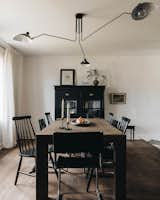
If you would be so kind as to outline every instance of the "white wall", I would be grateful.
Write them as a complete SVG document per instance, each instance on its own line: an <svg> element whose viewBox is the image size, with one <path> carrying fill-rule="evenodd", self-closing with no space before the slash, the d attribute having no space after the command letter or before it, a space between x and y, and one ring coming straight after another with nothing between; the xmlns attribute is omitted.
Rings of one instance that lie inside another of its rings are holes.
<svg viewBox="0 0 160 200"><path fill-rule="evenodd" d="M137 138L152 139L160 139L160 56L122 56L121 57L115 56L109 57L99 56L89 58L89 62L93 63L92 66L97 68L103 74L107 75L109 78L109 87L106 91L106 116L109 111L114 112L118 120L122 115L130 117L132 121L131 123L136 125L136 134ZM77 84L81 84L85 79L86 69L80 66L80 58L75 56L63 56L59 57L49 56L43 56L39 57L24 57L24 74L23 81L24 79L23 96L23 106L22 113L31 114L37 127L38 123L37 122L38 118L42 117L44 112L49 111L54 115L54 85L59 85L60 69L63 68L72 68L76 69L77 79ZM127 92L127 103L123 105L112 105L108 103L108 99L107 92L111 92L109 91Z"/></svg>

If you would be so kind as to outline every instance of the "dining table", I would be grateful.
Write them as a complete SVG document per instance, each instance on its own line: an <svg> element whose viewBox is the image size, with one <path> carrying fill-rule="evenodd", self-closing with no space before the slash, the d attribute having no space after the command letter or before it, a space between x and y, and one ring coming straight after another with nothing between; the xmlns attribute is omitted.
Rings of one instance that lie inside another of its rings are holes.
<svg viewBox="0 0 160 200"><path fill-rule="evenodd" d="M103 132L104 140L105 143L112 143L114 148L115 162L114 173L115 179L114 190L115 200L126 200L126 135L124 134L116 128L109 124L105 119L97 118L91 118L90 120L89 118L90 125L86 126L77 126L74 124L70 123L69 125L69 129L68 130L64 129L61 128L62 122L59 118L53 122L48 126L42 130L36 133L36 146L37 150L36 161L36 200L47 200L49 199L48 194L48 146L52 144L53 144L53 135L58 132L61 133L72 133L85 132L86 134L90 132ZM64 119L64 124L66 124L65 121Z"/></svg>

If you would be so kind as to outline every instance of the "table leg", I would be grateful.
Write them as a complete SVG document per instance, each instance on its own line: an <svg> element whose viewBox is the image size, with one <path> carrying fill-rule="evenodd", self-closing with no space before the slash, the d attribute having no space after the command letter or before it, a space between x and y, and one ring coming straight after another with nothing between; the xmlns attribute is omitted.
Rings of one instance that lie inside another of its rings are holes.
<svg viewBox="0 0 160 200"><path fill-rule="evenodd" d="M133 127L133 140L134 142L135 134L135 127Z"/></svg>
<svg viewBox="0 0 160 200"><path fill-rule="evenodd" d="M48 144L44 137L45 136L37 135L36 138L36 146L37 150L36 163L36 200L48 200Z"/></svg>
<svg viewBox="0 0 160 200"><path fill-rule="evenodd" d="M118 200L126 200L126 136L124 135L125 136L121 136L117 137L117 138L114 143L115 147L115 157L116 161L115 170L115 199Z"/></svg>

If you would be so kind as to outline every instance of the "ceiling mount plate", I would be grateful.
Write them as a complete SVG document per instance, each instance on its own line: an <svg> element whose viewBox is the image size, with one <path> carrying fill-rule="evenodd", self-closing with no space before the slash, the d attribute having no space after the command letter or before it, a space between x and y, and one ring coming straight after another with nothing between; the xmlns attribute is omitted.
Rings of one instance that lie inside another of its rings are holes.
<svg viewBox="0 0 160 200"><path fill-rule="evenodd" d="M76 19L82 19L83 17L83 16L87 15L83 13L78 13L74 16L76 16Z"/></svg>

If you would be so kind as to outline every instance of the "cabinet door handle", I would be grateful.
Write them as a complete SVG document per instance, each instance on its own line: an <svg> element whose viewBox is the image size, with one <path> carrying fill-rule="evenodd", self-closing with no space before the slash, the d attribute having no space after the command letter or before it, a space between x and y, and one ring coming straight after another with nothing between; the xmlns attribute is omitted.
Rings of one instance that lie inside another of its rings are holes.
<svg viewBox="0 0 160 200"><path fill-rule="evenodd" d="M70 94L69 93L65 93L65 96L70 96Z"/></svg>
<svg viewBox="0 0 160 200"><path fill-rule="evenodd" d="M94 93L89 93L90 98L91 97L94 96Z"/></svg>

